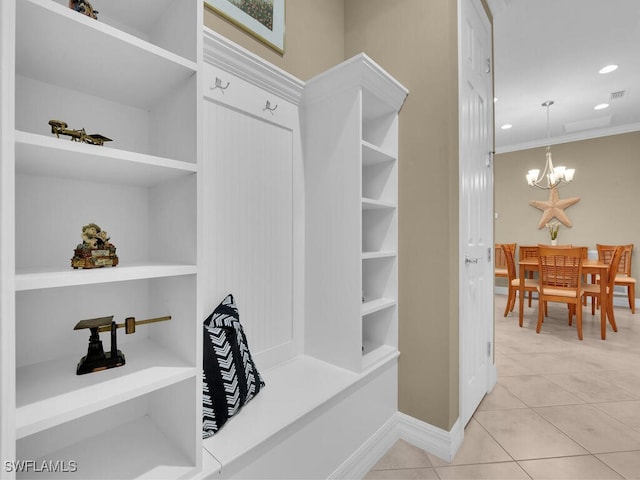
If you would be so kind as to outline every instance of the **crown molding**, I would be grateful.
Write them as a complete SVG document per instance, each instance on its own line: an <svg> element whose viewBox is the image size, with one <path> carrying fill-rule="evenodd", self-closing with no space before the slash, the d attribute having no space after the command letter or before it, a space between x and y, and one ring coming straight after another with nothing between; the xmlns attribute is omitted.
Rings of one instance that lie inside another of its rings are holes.
<svg viewBox="0 0 640 480"><path fill-rule="evenodd" d="M398 112L402 106L408 94L408 90L390 75L379 65L363 52L320 74L307 81L304 93L304 103L309 104L321 101L327 96L354 88L361 87L379 99L391 111Z"/></svg>
<svg viewBox="0 0 640 480"><path fill-rule="evenodd" d="M207 27L204 27L203 60L208 63L219 67L250 82L262 89L279 96L297 105L300 105L304 85L303 81L258 56Z"/></svg>
<svg viewBox="0 0 640 480"><path fill-rule="evenodd" d="M574 133L552 138L551 140L543 139L517 144L508 145L496 147L496 154L506 153L554 145L586 140L615 135L640 131L640 123L635 123L615 127L611 127Z"/></svg>

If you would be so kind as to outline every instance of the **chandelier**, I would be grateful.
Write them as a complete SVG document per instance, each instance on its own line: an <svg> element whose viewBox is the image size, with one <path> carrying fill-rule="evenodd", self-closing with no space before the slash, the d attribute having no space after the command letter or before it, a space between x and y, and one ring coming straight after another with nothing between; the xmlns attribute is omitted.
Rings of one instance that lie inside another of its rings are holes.
<svg viewBox="0 0 640 480"><path fill-rule="evenodd" d="M563 186L567 184L573 180L575 169L569 169L564 166L553 166L550 144L550 132L549 107L555 103L550 100L541 104L547 109L547 134L548 144L546 150L546 163L541 175L539 169L535 169L529 170L526 176L527 182L530 187L534 187L540 189L550 189Z"/></svg>

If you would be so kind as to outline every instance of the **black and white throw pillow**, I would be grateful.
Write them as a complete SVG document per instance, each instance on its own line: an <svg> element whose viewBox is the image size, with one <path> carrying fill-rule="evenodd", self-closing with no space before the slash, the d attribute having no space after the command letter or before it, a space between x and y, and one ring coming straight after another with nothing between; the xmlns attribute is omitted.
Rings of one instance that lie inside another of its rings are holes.
<svg viewBox="0 0 640 480"><path fill-rule="evenodd" d="M243 329L239 319L239 314L232 295L230 293L203 323L203 438L208 438L214 434L249 401L256 396L265 385L253 361Z"/></svg>

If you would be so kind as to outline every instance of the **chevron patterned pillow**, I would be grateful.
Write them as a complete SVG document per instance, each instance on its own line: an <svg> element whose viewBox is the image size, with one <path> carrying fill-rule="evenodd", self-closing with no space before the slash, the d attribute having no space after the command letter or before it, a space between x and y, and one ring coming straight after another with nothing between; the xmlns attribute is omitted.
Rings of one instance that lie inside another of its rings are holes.
<svg viewBox="0 0 640 480"><path fill-rule="evenodd" d="M229 294L203 323L203 438L208 438L214 434L265 386L252 358L246 337L239 319L239 314L232 295Z"/></svg>

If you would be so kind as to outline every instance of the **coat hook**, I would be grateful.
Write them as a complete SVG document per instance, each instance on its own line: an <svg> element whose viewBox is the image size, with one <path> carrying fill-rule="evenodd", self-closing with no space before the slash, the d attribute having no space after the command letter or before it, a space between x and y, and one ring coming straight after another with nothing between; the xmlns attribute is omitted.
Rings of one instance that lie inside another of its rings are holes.
<svg viewBox="0 0 640 480"><path fill-rule="evenodd" d="M273 116L273 112L278 108L278 105L276 105L272 108L269 100L267 100L266 103L265 108L263 108L263 111L268 110Z"/></svg>
<svg viewBox="0 0 640 480"><path fill-rule="evenodd" d="M211 90L220 89L221 89L223 93L229 87L230 83L231 82L227 82L225 86L222 86L222 82L220 78L216 77L214 86L210 87Z"/></svg>

